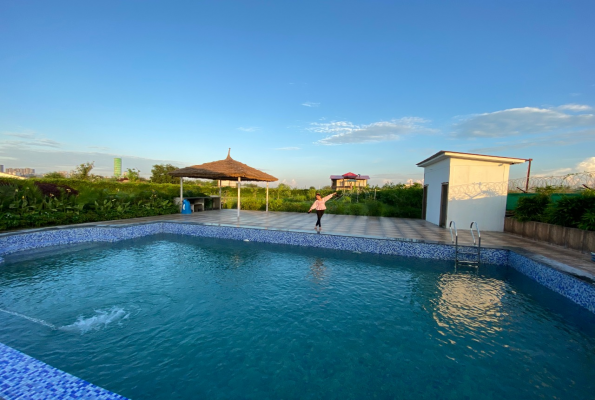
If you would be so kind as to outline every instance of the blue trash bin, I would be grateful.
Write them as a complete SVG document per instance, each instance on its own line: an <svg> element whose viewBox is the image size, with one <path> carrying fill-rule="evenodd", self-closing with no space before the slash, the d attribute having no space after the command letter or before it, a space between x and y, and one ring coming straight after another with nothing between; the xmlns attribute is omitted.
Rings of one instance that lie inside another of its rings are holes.
<svg viewBox="0 0 595 400"><path fill-rule="evenodd" d="M191 214L192 212L190 205L190 202L187 200L183 200L181 213L184 214Z"/></svg>

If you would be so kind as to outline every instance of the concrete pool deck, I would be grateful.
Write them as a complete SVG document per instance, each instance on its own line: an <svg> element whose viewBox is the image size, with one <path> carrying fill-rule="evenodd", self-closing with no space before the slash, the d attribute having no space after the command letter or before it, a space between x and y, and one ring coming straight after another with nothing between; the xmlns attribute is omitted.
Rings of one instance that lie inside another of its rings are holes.
<svg viewBox="0 0 595 400"><path fill-rule="evenodd" d="M119 225L166 221L221 225L270 229L314 232L315 214L280 212L242 211L238 220L237 211L232 209L225 209L188 214L178 214L91 223L81 225L96 225L100 224ZM411 239L432 242L451 243L450 231L432 224L424 220L414 219L325 214L322 221L323 233L329 234ZM499 232L481 232L482 247L503 248L526 251L553 261L583 271L582 275L595 280L595 263L590 260L590 254L524 238L509 233ZM471 245L473 241L468 227L458 227L459 245ZM561 265L559 269L565 269Z"/></svg>

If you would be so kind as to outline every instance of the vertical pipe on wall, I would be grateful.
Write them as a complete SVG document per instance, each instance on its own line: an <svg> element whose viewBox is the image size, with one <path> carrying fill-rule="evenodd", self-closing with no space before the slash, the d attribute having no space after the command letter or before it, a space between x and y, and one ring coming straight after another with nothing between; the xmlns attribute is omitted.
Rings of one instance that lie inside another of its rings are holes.
<svg viewBox="0 0 595 400"><path fill-rule="evenodd" d="M530 173L531 169L531 165L532 159L529 159L527 160L529 164L528 165L527 175L526 182L525 190L527 193L529 189Z"/></svg>

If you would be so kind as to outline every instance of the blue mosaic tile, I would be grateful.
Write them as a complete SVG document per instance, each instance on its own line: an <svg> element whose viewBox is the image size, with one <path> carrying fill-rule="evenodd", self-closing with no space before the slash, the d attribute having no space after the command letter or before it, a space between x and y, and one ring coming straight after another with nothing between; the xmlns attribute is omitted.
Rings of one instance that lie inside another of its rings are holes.
<svg viewBox="0 0 595 400"><path fill-rule="evenodd" d="M37 249L50 246L74 244L89 242L114 242L126 239L131 239L159 233L162 231L161 224L147 224L120 228L110 227L86 227L67 229L55 229L10 235L0 237L0 257L4 255L26 250Z"/></svg>
<svg viewBox="0 0 595 400"><path fill-rule="evenodd" d="M0 343L0 398L7 400L26 399L37 400L54 399L67 400L71 399L100 400L127 400L122 396L108 391L53 367Z"/></svg>
<svg viewBox="0 0 595 400"><path fill-rule="evenodd" d="M421 258L455 260L455 249L452 245L433 244L386 239L379 239L334 235L297 232L242 228L188 224L163 223L163 233L238 240L246 240L258 242L334 249ZM482 249L481 257L482 262L504 266L508 264L508 250L492 249Z"/></svg>
<svg viewBox="0 0 595 400"><path fill-rule="evenodd" d="M542 264L512 251L509 257L509 266L515 269L543 285L595 313L595 286L552 268L547 267Z"/></svg>
<svg viewBox="0 0 595 400"><path fill-rule="evenodd" d="M39 230L16 234L0 235L0 264L3 255L40 248L89 242L114 242L162 233L215 238L332 249L430 259L455 260L455 249L452 245L401 240L287 231L167 222L154 223L122 226L92 226L72 228ZM38 361L0 343L0 398L11 399L123 399L123 397L92 385L87 382ZM560 271L509 250L501 249L481 248L481 262L513 268L595 313L595 287ZM474 255L459 254L460 258L472 260ZM472 251L473 248L460 246L463 251Z"/></svg>

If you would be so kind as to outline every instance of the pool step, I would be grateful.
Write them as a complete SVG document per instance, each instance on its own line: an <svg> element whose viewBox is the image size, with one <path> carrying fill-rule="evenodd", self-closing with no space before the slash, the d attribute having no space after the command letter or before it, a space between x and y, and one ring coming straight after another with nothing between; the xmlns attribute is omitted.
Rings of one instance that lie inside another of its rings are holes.
<svg viewBox="0 0 595 400"><path fill-rule="evenodd" d="M450 220L449 228L452 242L455 246L455 265L460 264L479 266L481 259L481 236L477 222L473 221L470 225L470 230L473 241L473 245L466 245L459 249L458 238L458 234L455 222ZM468 258L464 256L475 256L470 260L464 259L460 259L458 255L463 255L463 258ZM477 243L473 228L475 224L477 235Z"/></svg>

